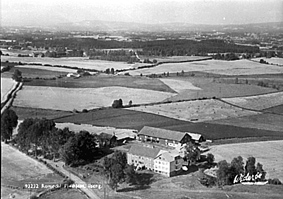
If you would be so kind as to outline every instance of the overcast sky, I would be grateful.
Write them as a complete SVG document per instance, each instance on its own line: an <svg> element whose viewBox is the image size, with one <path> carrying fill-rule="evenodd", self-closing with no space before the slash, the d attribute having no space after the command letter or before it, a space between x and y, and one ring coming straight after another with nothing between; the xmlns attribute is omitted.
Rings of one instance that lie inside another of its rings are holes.
<svg viewBox="0 0 283 199"><path fill-rule="evenodd" d="M73 22L77 22L85 20L95 20L116 21L146 23L163 23L182 22L196 24L238 24L249 23L274 22L283 21L283 0L170 0L81 0L0 0L1 4L0 12L1 14L1 25L52 25L58 23Z"/></svg>

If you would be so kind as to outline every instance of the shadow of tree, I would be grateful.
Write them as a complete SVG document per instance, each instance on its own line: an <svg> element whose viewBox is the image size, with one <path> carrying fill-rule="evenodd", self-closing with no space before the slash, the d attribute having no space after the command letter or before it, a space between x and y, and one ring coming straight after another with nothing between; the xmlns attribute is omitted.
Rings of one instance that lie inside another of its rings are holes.
<svg viewBox="0 0 283 199"><path fill-rule="evenodd" d="M142 190L150 188L150 186L149 185L155 181L153 177L155 175L151 173L136 173L136 174L135 178L131 180L130 185L131 187L124 188L117 191L118 192L126 192L138 190Z"/></svg>

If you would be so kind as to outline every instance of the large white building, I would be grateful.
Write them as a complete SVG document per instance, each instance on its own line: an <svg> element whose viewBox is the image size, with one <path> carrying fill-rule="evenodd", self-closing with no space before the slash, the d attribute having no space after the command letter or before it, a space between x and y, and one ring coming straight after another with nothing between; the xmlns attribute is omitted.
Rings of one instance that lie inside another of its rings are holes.
<svg viewBox="0 0 283 199"><path fill-rule="evenodd" d="M168 177L176 175L177 172L181 169L184 162L183 158L180 155L178 151L174 150L166 150L158 148L156 148L153 146L149 146L133 145L130 149L127 154L127 163L131 165L132 164L137 167L143 167L147 169L163 175Z"/></svg>

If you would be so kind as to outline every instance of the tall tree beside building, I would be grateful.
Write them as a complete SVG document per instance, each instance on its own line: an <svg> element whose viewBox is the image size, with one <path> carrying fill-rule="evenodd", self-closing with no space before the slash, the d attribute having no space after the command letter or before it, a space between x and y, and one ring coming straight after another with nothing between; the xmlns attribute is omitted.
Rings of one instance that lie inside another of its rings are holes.
<svg viewBox="0 0 283 199"><path fill-rule="evenodd" d="M1 140L6 142L7 140L11 139L13 131L13 129L17 126L18 122L18 117L14 111L9 109L6 109L2 115L1 118Z"/></svg>

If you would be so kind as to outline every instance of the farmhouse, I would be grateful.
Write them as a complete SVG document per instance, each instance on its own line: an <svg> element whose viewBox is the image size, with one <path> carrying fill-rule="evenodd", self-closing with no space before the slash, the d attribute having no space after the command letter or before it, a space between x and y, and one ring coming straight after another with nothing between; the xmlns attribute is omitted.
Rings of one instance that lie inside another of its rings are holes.
<svg viewBox="0 0 283 199"><path fill-rule="evenodd" d="M188 142L192 140L191 136L187 133L176 131L167 130L158 128L155 128L146 126L141 129L141 130L138 134L138 140L146 142L158 143L163 145L170 146L175 148L179 148Z"/></svg>
<svg viewBox="0 0 283 199"><path fill-rule="evenodd" d="M154 172L159 173L165 176L170 177L176 174L181 169L184 162L183 158L177 153L179 152L160 149L153 146L149 146L133 145L130 149L127 154L127 163L131 165L131 164L137 167L138 168L143 168L154 171Z"/></svg>

